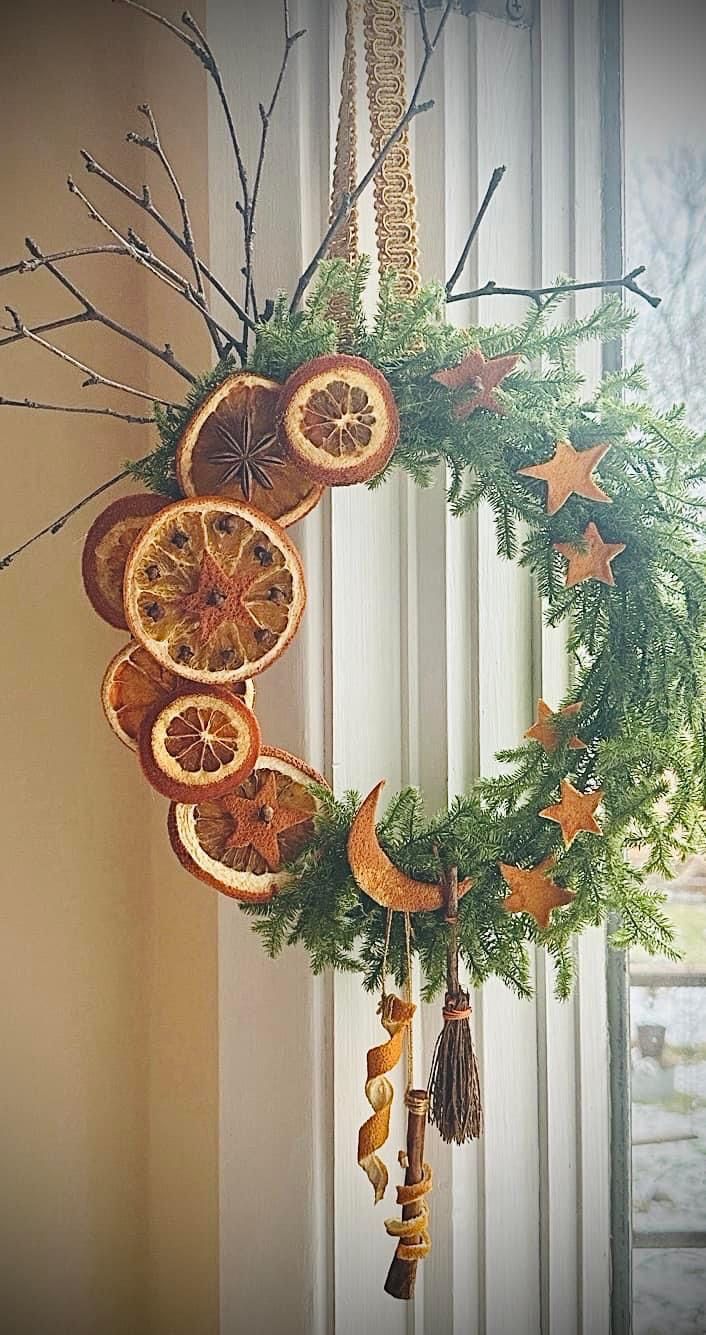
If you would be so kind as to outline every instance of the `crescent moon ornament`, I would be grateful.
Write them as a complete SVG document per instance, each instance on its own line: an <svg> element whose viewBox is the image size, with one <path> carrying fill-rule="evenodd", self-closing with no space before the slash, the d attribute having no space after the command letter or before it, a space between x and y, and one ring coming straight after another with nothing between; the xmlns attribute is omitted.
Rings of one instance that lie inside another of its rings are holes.
<svg viewBox="0 0 706 1335"><path fill-rule="evenodd" d="M374 787L363 802L350 828L347 846L349 864L357 885L379 904L389 909L408 913L437 910L445 906L445 896L439 883L416 881L396 867L380 846L376 831L376 813L379 797L384 785L384 779ZM458 892L460 898L471 888L472 881L467 879L459 883Z"/></svg>

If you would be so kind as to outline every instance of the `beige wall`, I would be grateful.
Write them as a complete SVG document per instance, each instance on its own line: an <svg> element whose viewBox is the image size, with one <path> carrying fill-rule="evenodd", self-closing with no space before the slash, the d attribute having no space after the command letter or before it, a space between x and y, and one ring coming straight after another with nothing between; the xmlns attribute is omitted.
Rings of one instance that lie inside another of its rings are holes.
<svg viewBox="0 0 706 1335"><path fill-rule="evenodd" d="M0 1116L0 1326L11 1335L208 1335L218 1327L216 899L183 874L169 852L164 829L165 805L142 781L133 758L112 736L100 713L99 686L104 666L125 638L96 619L81 591L79 567L83 533L103 502L96 503L56 536L45 539L0 575L3 769L0 976L3 980ZM138 122L134 106L149 97L192 195L203 235L207 194L204 79L186 50L141 17L102 0L30 1L4 10L0 63L3 109L0 265L20 257L26 232L47 249L87 243L101 236L64 189L68 170L82 178L78 149L82 144L137 184L148 169L158 199L173 209L141 151L124 143L125 130ZM2 409L0 415L3 497L0 548L5 553L148 445L150 432L104 419ZM170 341L185 362L198 368L209 357L195 318L126 259L100 259L72 267L87 290L125 321ZM101 390L81 390L79 374L32 346L0 354L0 394L83 403L106 401ZM184 382L158 367L155 381L143 353L95 327L64 334L66 344L116 378L179 395ZM2 296L30 321L68 313L72 299L43 274L3 280ZM119 222L143 220L87 176L85 185Z"/></svg>

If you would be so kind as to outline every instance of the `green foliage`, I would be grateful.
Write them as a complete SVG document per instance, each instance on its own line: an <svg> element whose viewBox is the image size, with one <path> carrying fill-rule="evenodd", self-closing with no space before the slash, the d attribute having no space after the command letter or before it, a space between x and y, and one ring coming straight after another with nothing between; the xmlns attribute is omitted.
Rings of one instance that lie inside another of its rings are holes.
<svg viewBox="0 0 706 1335"><path fill-rule="evenodd" d="M436 878L442 865L454 865L475 884L460 906L460 949L474 985L495 974L522 996L529 991L528 945L544 944L555 962L557 994L566 996L573 980L573 934L615 912L621 923L612 943L672 954L670 926L648 877L669 875L675 859L704 845L706 793L706 559L699 540L706 515L706 441L688 430L681 407L657 414L645 403L642 367L608 376L588 395L573 355L580 343L620 338L632 320L616 298L608 298L586 317L557 321L560 297L530 311L518 326L457 329L445 322L442 291L430 286L411 300L397 296L394 273L384 276L374 314L366 321L361 300L367 269L336 260L323 265L307 310L292 318L283 300L259 339L254 364L265 374L282 375L313 354L338 348L368 358L389 377L400 413L401 434L392 462L424 486L445 466L450 508L462 516L485 501L494 517L498 554L526 565L534 577L549 625L567 619L575 682L565 703L582 702L571 726L587 744L580 752L563 744L550 755L532 740L503 755L500 776L479 782L447 810L429 820L414 789L394 797L378 829L382 845L399 866L422 879ZM344 848L358 800L351 793L339 802L327 795L314 844L293 868L292 888L256 913L256 929L272 955L289 943L304 942L316 971L329 966L359 970L370 989L380 984L386 912L354 887ZM610 441L599 475L613 505L595 505L573 496L554 517L546 516L543 485L517 476L522 465L547 460L559 438L569 438L578 449ZM433 371L456 363L474 346L490 357L515 352L521 360L502 386L503 415L480 411L461 422L453 416L453 396L430 378ZM576 895L543 932L530 915L505 913L500 861L531 867L550 854L556 859L553 877ZM614 588L592 580L567 590L555 543L581 545L583 530L592 519L606 542L625 542L628 550L616 559ZM539 818L539 810L557 801L562 777L582 789L603 788L602 838L583 833L565 850L557 824ZM413 915L413 946L420 960L428 996L440 991L445 981L445 928L442 912ZM405 975L404 927L395 915L389 965L399 983ZM349 314L339 334L329 312L342 299Z"/></svg>
<svg viewBox="0 0 706 1335"><path fill-rule="evenodd" d="M498 553L530 570L551 626L568 619L574 685L565 703L582 702L571 726L586 743L584 751L568 748L568 731L551 755L533 740L501 756L502 770L429 819L416 792L407 789L393 800L379 828L381 843L400 868L423 879L437 878L442 865L454 864L475 883L460 905L460 946L474 985L495 974L522 996L529 991L528 946L540 942L555 961L557 992L566 996L573 977L572 936L616 911L621 924L613 944L670 953L670 929L649 877L668 874L675 859L703 845L706 796L706 560L700 539L706 514L706 441L688 430L681 407L655 413L644 400L644 373L639 367L608 376L589 393L575 367L579 344L620 338L632 321L616 297L605 300L588 316L561 321L558 295L511 327L455 328L446 322L442 289L430 285L411 299L398 296L394 272L384 275L372 316L363 309L369 264L364 258L351 266L341 259L323 262L305 308L291 315L284 295L258 331L250 367L279 381L314 356L339 350L367 358L382 370L392 385L400 415L401 435L391 463L425 486L445 468L450 509L461 517L484 502L494 519ZM264 946L272 954L301 941L316 972L331 967L362 972L367 987L380 984L386 913L356 887L346 857L346 839L359 799L325 795L314 841L293 867L291 887L267 905L248 908ZM573 495L554 517L546 515L543 484L517 475L522 466L547 460L561 437L580 449L605 440L612 446L600 465L600 479L613 504L597 506ZM430 377L478 346L487 357L516 353L519 362L500 389L503 413L477 412L462 421L454 416L454 396ZM554 877L576 895L543 932L529 914L506 914L499 861L530 867L551 854L556 858ZM157 410L161 446L133 471L146 485L175 496L174 450L186 422L206 393L236 367L228 360L195 386L182 410ZM605 542L625 542L627 551L616 559L614 588L592 580L567 589L555 543L579 545L588 522L595 521ZM565 850L558 827L537 814L557 800L562 777L582 789L603 788L602 837L583 833ZM413 942L430 996L444 984L446 931L441 912L413 918ZM390 966L399 983L405 972L403 925L397 914L391 933Z"/></svg>

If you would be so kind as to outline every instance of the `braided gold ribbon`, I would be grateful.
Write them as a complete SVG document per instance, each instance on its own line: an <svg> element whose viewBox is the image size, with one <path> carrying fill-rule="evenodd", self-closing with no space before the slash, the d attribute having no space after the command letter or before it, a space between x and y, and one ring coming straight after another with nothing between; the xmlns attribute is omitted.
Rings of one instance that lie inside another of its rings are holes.
<svg viewBox="0 0 706 1335"><path fill-rule="evenodd" d="M368 1177L374 1190L376 1204L383 1198L389 1179L388 1170L376 1152L385 1144L389 1134L390 1115L393 1098L393 1087L386 1075L397 1065L401 1055L406 1032L416 1008L414 1004L392 994L384 996L381 1005L381 1023L391 1037L387 1042L370 1049L367 1054L367 1077L365 1092L374 1114L360 1127L358 1141L358 1163Z"/></svg>
<svg viewBox="0 0 706 1335"><path fill-rule="evenodd" d="M372 153L375 157L406 111L404 13L400 0L363 0L365 56ZM412 178L408 132L406 128L381 165L374 182L374 203L379 271L394 267L399 275L398 289L402 295L413 295L419 286L416 202ZM347 0L345 42L331 202L331 219L335 217L344 195L353 192L357 173L356 101L357 81L354 16L356 7L355 0ZM352 210L346 222L332 241L328 254L354 260L357 256L358 229L356 211Z"/></svg>
<svg viewBox="0 0 706 1335"><path fill-rule="evenodd" d="M381 273L391 267L397 270L399 295L411 296L419 289L418 248L415 193L412 178L408 132L406 128L387 155L374 180L375 215L379 267ZM385 142L403 117L407 107L403 9L399 0L364 0L364 25L368 98L373 156L377 156Z"/></svg>

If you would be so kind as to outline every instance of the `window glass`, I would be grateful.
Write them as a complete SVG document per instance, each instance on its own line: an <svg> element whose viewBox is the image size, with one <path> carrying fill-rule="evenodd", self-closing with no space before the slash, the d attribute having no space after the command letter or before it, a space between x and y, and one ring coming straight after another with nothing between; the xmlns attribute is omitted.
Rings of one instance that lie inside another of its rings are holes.
<svg viewBox="0 0 706 1335"><path fill-rule="evenodd" d="M632 1117L633 1335L702 1335L706 1330L706 855L692 858L663 886L681 960L675 963L633 951L630 963L630 1024ZM646 264L645 286L664 298L657 312L642 304L626 347L628 363L644 361L653 394L663 408L684 400L692 425L706 431L706 9L703 0L624 0L626 199L626 268Z"/></svg>

